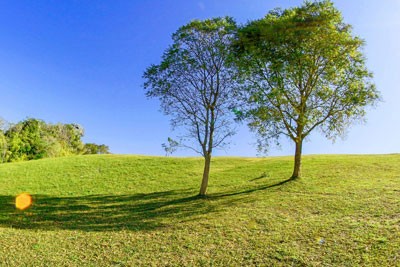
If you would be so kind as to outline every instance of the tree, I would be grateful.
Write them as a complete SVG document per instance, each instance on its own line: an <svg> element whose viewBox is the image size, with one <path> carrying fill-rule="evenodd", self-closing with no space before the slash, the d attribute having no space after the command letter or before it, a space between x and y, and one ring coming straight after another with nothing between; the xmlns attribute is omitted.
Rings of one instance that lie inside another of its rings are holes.
<svg viewBox="0 0 400 267"><path fill-rule="evenodd" d="M109 149L109 147L103 144L99 145L94 143L86 143L84 146L84 154L110 154Z"/></svg>
<svg viewBox="0 0 400 267"><path fill-rule="evenodd" d="M362 50L365 41L352 34L350 25L344 23L340 12L333 5L331 1L305 2L302 6L284 10L277 9L269 12L265 18L251 22L239 30L235 47L238 65L244 78L242 97L246 101L245 115L249 121L249 127L259 134L259 142L266 145L283 135L288 137L296 144L292 179L300 177L302 148L303 141L314 129L318 129L328 138L333 140L338 136L343 136L347 128L352 122L362 119L365 114L365 107L377 102L379 95L372 81L372 73L367 70Z"/></svg>
<svg viewBox="0 0 400 267"><path fill-rule="evenodd" d="M67 146L73 154L82 154L84 150L84 145L81 139L84 135L84 128L80 125L75 123L71 123L69 124L64 124L63 127L63 140L66 141Z"/></svg>
<svg viewBox="0 0 400 267"><path fill-rule="evenodd" d="M175 140L171 139L173 138L168 137L167 142L168 140L168 144L164 143L163 142L162 146L165 151L167 157L176 151L179 145L179 142Z"/></svg>
<svg viewBox="0 0 400 267"><path fill-rule="evenodd" d="M0 153L1 163L4 163L6 160L6 158L8 147L7 141L6 137L2 131L0 131Z"/></svg>
<svg viewBox="0 0 400 267"><path fill-rule="evenodd" d="M84 145L81 139L84 135L84 131L83 127L78 124L74 123L66 124L58 123L56 124L46 124L43 135L46 136L47 141L49 148L48 153L50 157L52 153L54 156L62 156L80 154L84 153Z"/></svg>
<svg viewBox="0 0 400 267"><path fill-rule="evenodd" d="M231 89L234 83L232 67L228 63L230 52L231 43L236 30L236 25L232 18L225 18L218 18L201 21L195 20L177 30L173 35L173 45L166 50L159 65L153 65L147 68L143 76L145 80L144 87L147 91L147 96L159 98L163 112L172 117L171 122L173 128L183 126L188 134L184 136L183 146L190 148L203 156L205 160L203 176L199 195L206 195L213 149L223 146L227 138L234 134L231 126L232 112L228 112L231 95ZM187 143L188 139L196 141L191 144Z"/></svg>
<svg viewBox="0 0 400 267"><path fill-rule="evenodd" d="M1 163L3 163L6 161L6 157L8 149L8 145L6 136L4 134L8 127L8 125L5 120L0 117L0 153Z"/></svg>
<svg viewBox="0 0 400 267"><path fill-rule="evenodd" d="M46 144L43 139L43 133L42 131L45 125L45 123L41 120L30 118L25 120L14 125L7 130L5 134L8 140L8 144L9 154L7 160L10 161L19 161L24 160L39 159L44 157L46 152Z"/></svg>

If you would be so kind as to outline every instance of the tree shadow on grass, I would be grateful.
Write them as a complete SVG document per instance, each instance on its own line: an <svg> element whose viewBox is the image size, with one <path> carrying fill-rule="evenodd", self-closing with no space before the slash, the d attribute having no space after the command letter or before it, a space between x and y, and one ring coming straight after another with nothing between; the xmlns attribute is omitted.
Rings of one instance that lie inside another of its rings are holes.
<svg viewBox="0 0 400 267"><path fill-rule="evenodd" d="M61 229L91 231L136 230L150 230L166 226L173 222L177 223L194 218L198 215L205 213L212 212L213 206L206 203L196 197L184 196L186 192L169 191L146 194L122 195L98 195L66 197L58 197L42 195L33 195L34 203L31 208L24 211L17 210L14 205L14 196L0 196L0 226L13 228L26 229L44 229L48 230Z"/></svg>
<svg viewBox="0 0 400 267"><path fill-rule="evenodd" d="M226 197L242 195L249 194L254 192L266 190L272 188L281 186L289 182L292 182L296 180L290 178L273 184L260 186L245 190L236 192L233 192L218 194L213 195L213 197L219 198ZM259 179L260 178L255 178L255 179ZM252 180L251 181L255 180L254 179Z"/></svg>
<svg viewBox="0 0 400 267"><path fill-rule="evenodd" d="M59 229L89 231L114 231L123 230L136 231L151 230L179 225L179 223L196 220L201 216L209 216L225 207L239 203L245 199L246 195L256 191L263 190L281 185L289 181L284 181L273 185L254 188L238 192L215 194L203 199L195 196L193 190L167 191L144 194L122 195L98 195L63 197L59 197L43 195L33 195L34 203L31 208L24 211L17 210L14 205L14 196L0 196L0 226L21 229L30 229L53 230Z"/></svg>

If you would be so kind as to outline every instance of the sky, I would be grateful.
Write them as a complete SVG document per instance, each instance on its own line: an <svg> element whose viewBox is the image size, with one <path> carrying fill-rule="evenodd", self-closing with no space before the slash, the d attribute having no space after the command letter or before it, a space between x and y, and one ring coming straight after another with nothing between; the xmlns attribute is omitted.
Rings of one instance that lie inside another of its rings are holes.
<svg viewBox="0 0 400 267"><path fill-rule="evenodd" d="M68 0L64 1L50 0L1 0L0 8L0 117L14 123L29 118L38 118L50 123L78 123L85 128L84 141L108 145L113 154L163 155L162 143L178 134L171 129L168 118L160 110L159 101L145 98L142 75L147 67L160 62L163 51L172 43L171 36L177 29L193 20L224 16L233 16L239 24L262 17L270 10L277 7L285 8L301 5L303 1L293 0L194 0L148 0L126 1ZM304 145L303 154L369 154L400 153L400 0L358 0L354 1L336 0L334 5L342 12L345 22L353 25L353 32L366 41L364 52L367 58L367 66L374 74L374 80L383 100L376 108L368 108L366 123L353 125L344 139L339 139L334 143L326 139L318 132L314 132ZM231 140L230 146L213 154L220 156L257 156L254 134L248 130L246 125L239 125L237 134ZM293 155L294 145L288 140L284 140L280 148L271 147L268 156ZM176 156L197 156L190 150L179 150Z"/></svg>

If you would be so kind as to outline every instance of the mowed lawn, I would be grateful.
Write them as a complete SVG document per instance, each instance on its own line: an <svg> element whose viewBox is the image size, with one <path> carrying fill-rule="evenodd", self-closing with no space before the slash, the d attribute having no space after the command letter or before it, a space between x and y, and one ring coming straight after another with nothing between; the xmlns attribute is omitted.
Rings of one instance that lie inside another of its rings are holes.
<svg viewBox="0 0 400 267"><path fill-rule="evenodd" d="M211 174L207 198L197 198L202 171L202 158L178 158L106 155L66 157L0 165L0 266L400 266L400 155L392 155L359 155L305 156L303 162L303 177L295 181L285 182L292 172L293 157L241 158L216 158L212 160ZM23 211L15 210L15 196L22 192L31 193L35 202L30 209Z"/></svg>

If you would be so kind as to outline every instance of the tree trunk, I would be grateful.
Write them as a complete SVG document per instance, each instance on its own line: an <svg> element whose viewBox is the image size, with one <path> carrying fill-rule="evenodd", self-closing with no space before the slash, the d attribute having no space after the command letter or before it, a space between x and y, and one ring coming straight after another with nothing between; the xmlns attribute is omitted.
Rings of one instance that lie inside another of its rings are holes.
<svg viewBox="0 0 400 267"><path fill-rule="evenodd" d="M205 162L203 174L203 178L202 181L199 195L201 196L205 196L208 184L209 175L210 169L211 159L211 155L206 155L205 158Z"/></svg>
<svg viewBox="0 0 400 267"><path fill-rule="evenodd" d="M301 175L301 164L302 148L302 144L303 140L300 139L296 141L296 145L294 161L294 168L293 173L291 177L291 179L295 179L300 177Z"/></svg>

